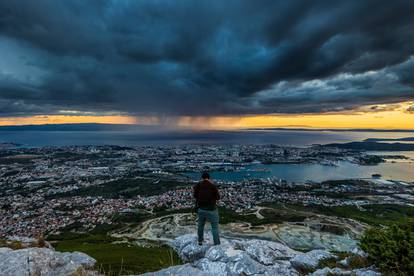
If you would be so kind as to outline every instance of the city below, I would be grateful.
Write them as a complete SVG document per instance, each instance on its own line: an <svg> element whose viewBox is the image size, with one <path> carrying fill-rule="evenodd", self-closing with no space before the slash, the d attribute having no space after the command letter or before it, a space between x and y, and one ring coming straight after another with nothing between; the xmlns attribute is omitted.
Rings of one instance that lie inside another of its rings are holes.
<svg viewBox="0 0 414 276"><path fill-rule="evenodd" d="M231 174L242 172L246 175L260 176L267 166L278 164L317 164L329 168L344 162L370 167L386 162L414 162L405 155L375 155L359 150L317 145L305 148L285 147L274 145L198 145L125 147L121 146L75 146L32 148L21 148L11 143L3 143L0 152L0 238L13 235L29 237L57 234L66 229L76 229L83 232L93 230L96 226L116 224L116 220L123 216L136 215L150 219L166 214L179 213L188 213L194 206L192 195L193 186L198 180L202 171ZM322 181L307 180L302 182L290 181L274 175L266 177L252 177L241 180L225 179L213 179L218 186L221 196L219 207L235 216L251 218L250 214L256 214L257 219L263 219L263 206L282 204L302 206L323 207L352 206L363 212L366 206L388 204L404 206L414 206L414 182L385 179L378 173L363 179L348 178Z"/></svg>

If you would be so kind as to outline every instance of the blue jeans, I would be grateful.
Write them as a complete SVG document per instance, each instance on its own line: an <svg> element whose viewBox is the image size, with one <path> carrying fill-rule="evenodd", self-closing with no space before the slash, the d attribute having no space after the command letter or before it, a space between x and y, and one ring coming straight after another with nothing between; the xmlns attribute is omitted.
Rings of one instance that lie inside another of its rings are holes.
<svg viewBox="0 0 414 276"><path fill-rule="evenodd" d="M213 237L214 243L216 245L220 244L219 233L218 224L219 226L219 218L218 211L217 209L213 210L206 210L199 208L198 211L198 241L201 242L203 241L204 232L204 228L206 220L208 220L211 224L211 229Z"/></svg>

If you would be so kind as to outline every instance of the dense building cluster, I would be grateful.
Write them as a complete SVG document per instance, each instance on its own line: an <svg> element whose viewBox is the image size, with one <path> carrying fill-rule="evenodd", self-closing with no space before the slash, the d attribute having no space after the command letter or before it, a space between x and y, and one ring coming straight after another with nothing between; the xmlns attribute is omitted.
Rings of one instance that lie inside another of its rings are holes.
<svg viewBox="0 0 414 276"><path fill-rule="evenodd" d="M10 235L35 236L41 233L51 233L74 224L80 225L85 229L91 229L100 224L111 224L116 214L141 210L154 214L159 210L180 210L194 207L194 201L192 197L192 186L196 183L182 173L206 170L220 170L227 171L236 170L252 162L271 163L281 163L314 162L330 165L340 160L357 161L365 154L341 149L317 147L301 148L281 147L273 145L186 145L166 147L141 147L95 146L40 148L4 148L0 150L0 236ZM362 206L371 203L388 203L413 204L413 184L394 181L384 181L380 179L294 183L275 178L235 181L218 181L221 197L219 205L237 211L251 209L262 203L273 202L331 206L346 205Z"/></svg>

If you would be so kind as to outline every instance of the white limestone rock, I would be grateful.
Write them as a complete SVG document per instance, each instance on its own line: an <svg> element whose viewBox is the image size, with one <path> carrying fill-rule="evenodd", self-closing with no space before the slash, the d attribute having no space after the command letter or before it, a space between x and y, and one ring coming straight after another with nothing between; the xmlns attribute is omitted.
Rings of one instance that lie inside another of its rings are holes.
<svg viewBox="0 0 414 276"><path fill-rule="evenodd" d="M322 250L313 250L305 253L301 253L297 255L290 260L293 267L300 270L307 270L316 268L319 262L319 261L330 258L335 257L335 255L334 255L329 252Z"/></svg>
<svg viewBox="0 0 414 276"><path fill-rule="evenodd" d="M60 254L65 261L74 263L79 264L83 267L88 268L93 268L96 262L97 261L88 255L82 252L65 252Z"/></svg>
<svg viewBox="0 0 414 276"><path fill-rule="evenodd" d="M207 272L205 272L199 269L192 266L191 264L187 263L187 264L169 267L170 268L163 269L159 271L142 274L139 276L176 276L180 275L187 276L191 275L192 276L216 276L215 274Z"/></svg>
<svg viewBox="0 0 414 276"><path fill-rule="evenodd" d="M344 274L345 272L345 271L339 268L332 268L324 267L326 268L316 270L315 272L308 274L308 276L326 276L330 274L339 275L350 275L348 274Z"/></svg>
<svg viewBox="0 0 414 276"><path fill-rule="evenodd" d="M280 275L287 276L297 276L299 275L298 271L293 268L290 262L291 261L287 261L279 260L280 261L276 261L271 267L267 267L267 269L264 274L266 276Z"/></svg>
<svg viewBox="0 0 414 276"><path fill-rule="evenodd" d="M194 266L202 271L206 272L211 273L214 275L220 276L223 275L223 276L227 275L227 273L226 269L227 265L225 262L217 261L211 261L207 258L203 258L203 259L197 261L194 265Z"/></svg>
<svg viewBox="0 0 414 276"><path fill-rule="evenodd" d="M188 245L181 250L179 254L180 258L185 261L190 262L198 260L201 258L203 258L208 248L205 246L192 245Z"/></svg>
<svg viewBox="0 0 414 276"><path fill-rule="evenodd" d="M229 257L228 253L225 250L222 246L212 246L206 251L205 256L207 259L213 262L219 261L223 262L227 262Z"/></svg>
<svg viewBox="0 0 414 276"><path fill-rule="evenodd" d="M360 276L381 276L381 273L378 272L371 269L365 268L361 268L363 269L358 269L352 270L352 271L351 275Z"/></svg>
<svg viewBox="0 0 414 276"><path fill-rule="evenodd" d="M1 255L2 254L13 250L11 249L6 247L2 247L1 249L0 247L0 257Z"/></svg>
<svg viewBox="0 0 414 276"><path fill-rule="evenodd" d="M227 269L228 275L232 275L236 276L241 275L262 275L266 272L266 267L252 259L247 253L243 252L231 258L229 262L227 264Z"/></svg>
<svg viewBox="0 0 414 276"><path fill-rule="evenodd" d="M270 265L274 263L278 260L288 260L298 254L298 252L280 243L270 241L260 240L247 240L238 244L243 250L247 252L251 258L262 264L266 265Z"/></svg>
<svg viewBox="0 0 414 276"><path fill-rule="evenodd" d="M156 275L183 275L189 271L192 273L200 272L209 273L215 275L289 275L295 276L299 274L290 264L289 259L293 257L299 253L282 244L274 242L262 240L233 240L222 238L221 245L214 246L208 238L202 246L198 246L196 235L185 235L175 239L171 245L185 262L190 262L191 268L186 263L181 270L180 266L174 267L171 270L167 269L160 271L165 274L153 274Z"/></svg>
<svg viewBox="0 0 414 276"><path fill-rule="evenodd" d="M173 241L171 245L177 252L182 260L186 262L192 262L200 259L203 258L206 252L209 248L210 247L206 244L202 245L203 246L198 245L197 238L195 235L193 235L187 234L189 235L184 235L177 238Z"/></svg>
<svg viewBox="0 0 414 276"><path fill-rule="evenodd" d="M0 270L2 276L29 275L46 275L50 276L59 275L72 275L76 273L86 275L93 275L92 269L96 262L94 259L85 254L79 252L71 253L61 253L48 248L30 248L15 250L0 248Z"/></svg>
<svg viewBox="0 0 414 276"><path fill-rule="evenodd" d="M147 276L151 275L158 276L184 276L188 275L205 276L211 275L220 276L228 276L251 275L257 276L261 275L266 276L297 276L310 269L315 269L320 261L327 258L337 257L336 256L324 250L315 250L305 253L298 252L280 243L263 240L258 240L232 239L222 238L221 245L214 246L208 237L203 245L199 246L195 235L189 234L175 238L171 245L187 264L167 268L156 272L142 274ZM348 271L337 268L325 268L308 275L319 276L324 276L332 273L362 276L362 275L375 276L381 275L374 271L369 269L364 269Z"/></svg>

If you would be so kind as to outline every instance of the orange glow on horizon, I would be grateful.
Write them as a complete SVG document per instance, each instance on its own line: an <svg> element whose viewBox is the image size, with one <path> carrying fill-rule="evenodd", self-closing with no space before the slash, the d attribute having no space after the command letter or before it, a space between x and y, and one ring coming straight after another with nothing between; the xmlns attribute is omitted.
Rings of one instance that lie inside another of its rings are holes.
<svg viewBox="0 0 414 276"><path fill-rule="evenodd" d="M157 125L198 129L230 129L253 128L270 128L274 127L289 128L341 128L404 129L414 129L414 113L407 112L408 106L413 106L413 102L396 104L398 106L389 111L387 105L383 105L385 111L365 111L370 110L370 106L362 108L360 110L337 113L286 115L255 115L233 116L196 117L186 116L178 117L168 120L148 116L136 117L123 115L105 116L46 115L25 117L9 117L0 118L0 126L13 125L29 125L52 124L79 123L133 124Z"/></svg>
<svg viewBox="0 0 414 276"><path fill-rule="evenodd" d="M272 116L260 116L242 117L237 120L226 118L220 118L211 124L218 126L228 126L230 123L233 128L270 128L274 127L297 128L322 128L343 129L352 128L383 129L414 129L414 114L409 114L397 112L381 112L381 114L354 114L350 115L342 114L305 115L289 116L276 115Z"/></svg>
<svg viewBox="0 0 414 276"><path fill-rule="evenodd" d="M202 125L208 128L228 129L251 128L273 128L277 127L286 128L332 128L345 129L352 128L383 129L403 129L414 130L414 112L407 112L408 107L413 106L413 102L393 104L391 110L387 109L392 105L381 105L384 111L370 111L372 106L366 106L354 111L347 111L340 113L308 114L288 115L258 115L233 117L192 118L188 117L182 118L179 122L179 126L188 127Z"/></svg>

